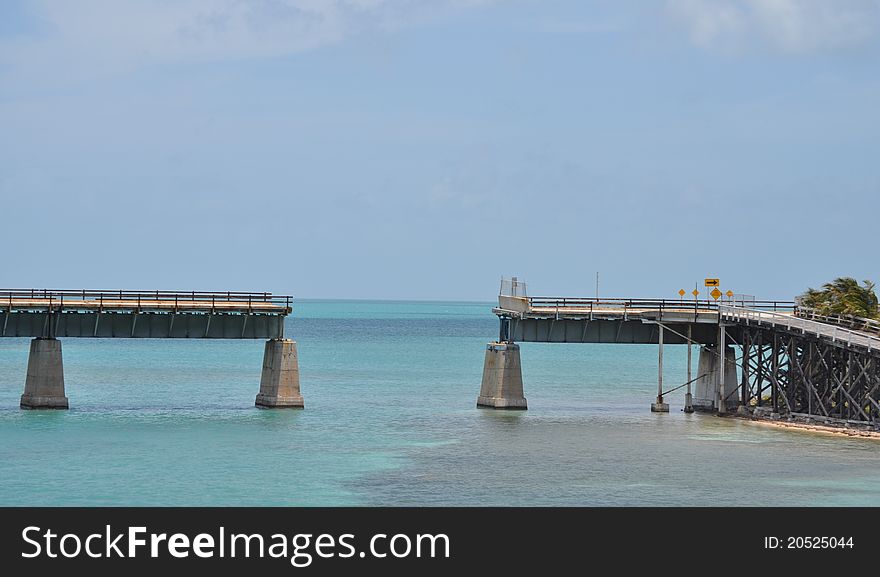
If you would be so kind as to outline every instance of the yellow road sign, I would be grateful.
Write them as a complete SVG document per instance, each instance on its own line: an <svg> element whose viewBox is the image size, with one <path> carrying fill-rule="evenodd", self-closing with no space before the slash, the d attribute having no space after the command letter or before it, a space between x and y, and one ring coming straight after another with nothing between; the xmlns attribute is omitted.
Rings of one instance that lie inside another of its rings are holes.
<svg viewBox="0 0 880 577"><path fill-rule="evenodd" d="M716 287L720 286L720 279L714 278L706 278L705 281L705 286L708 287Z"/></svg>
<svg viewBox="0 0 880 577"><path fill-rule="evenodd" d="M727 297L731 298L733 297L735 293L731 290L728 290L726 293L726 295Z"/></svg>
<svg viewBox="0 0 880 577"><path fill-rule="evenodd" d="M695 288L693 292L692 290L692 294L696 297L700 294L700 291Z"/></svg>
<svg viewBox="0 0 880 577"><path fill-rule="evenodd" d="M717 300L722 296L722 292L716 287L711 291L710 295L716 300Z"/></svg>
<svg viewBox="0 0 880 577"><path fill-rule="evenodd" d="M687 292L683 289L680 289L678 292L679 295L683 297L686 293Z"/></svg>

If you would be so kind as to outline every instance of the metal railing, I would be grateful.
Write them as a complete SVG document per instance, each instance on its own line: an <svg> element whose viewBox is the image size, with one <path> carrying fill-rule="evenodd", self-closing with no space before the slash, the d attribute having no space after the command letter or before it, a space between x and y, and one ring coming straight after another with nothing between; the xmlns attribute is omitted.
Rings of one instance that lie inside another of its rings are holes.
<svg viewBox="0 0 880 577"><path fill-rule="evenodd" d="M690 310L717 310L722 306L738 305L754 309L793 313L795 309L795 303L791 301L760 301L752 299L744 300L725 299L716 301L711 299L656 299L594 298L543 297L528 297L529 308L602 310L611 309L667 309Z"/></svg>
<svg viewBox="0 0 880 577"><path fill-rule="evenodd" d="M739 321L754 321L783 327L789 330L798 330L803 334L810 333L820 337L830 338L832 341L843 342L850 345L857 345L865 347L871 350L880 350L880 338L844 327L829 324L792 315L766 310L758 310L733 306L723 305L719 309L719 316L723 319L729 319Z"/></svg>
<svg viewBox="0 0 880 577"><path fill-rule="evenodd" d="M282 307L289 313L292 305L293 297L285 295L274 295L269 292L247 292L233 291L217 292L195 291L160 291L91 290L38 289L0 289L0 307L5 306L12 308L23 301L38 302L52 310L97 302L102 309L105 302L110 306L136 306L140 309L142 304L152 304L158 302L174 303L174 308L191 304L211 304L212 309L218 304L240 305L242 309L268 305Z"/></svg>
<svg viewBox="0 0 880 577"><path fill-rule="evenodd" d="M734 302L754 302L757 300L755 295L741 294L737 293L730 299Z"/></svg>
<svg viewBox="0 0 880 577"><path fill-rule="evenodd" d="M824 315L817 313L814 309L802 306L798 306L795 314L799 317L824 323L843 327L873 334L880 336L880 321L849 315L838 314L832 315Z"/></svg>
<svg viewBox="0 0 880 577"><path fill-rule="evenodd" d="M518 279L516 276L508 279L502 277L501 281L501 285L499 293L500 296L519 297L527 297L527 283Z"/></svg>

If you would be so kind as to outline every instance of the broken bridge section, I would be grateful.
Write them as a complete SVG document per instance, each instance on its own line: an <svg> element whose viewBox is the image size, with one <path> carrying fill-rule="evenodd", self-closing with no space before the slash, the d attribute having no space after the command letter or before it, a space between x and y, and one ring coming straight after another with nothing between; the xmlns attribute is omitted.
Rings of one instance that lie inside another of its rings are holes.
<svg viewBox="0 0 880 577"><path fill-rule="evenodd" d="M255 404L262 407L303 407L300 389L296 341L284 338L284 320L292 311L292 297L263 292L234 292L8 289L0 292L0 337L32 337L25 388L20 407L30 409L48 408L67 409L68 401L65 392L60 338L153 338L266 339L261 386Z"/></svg>
<svg viewBox="0 0 880 577"><path fill-rule="evenodd" d="M675 299L528 297L524 283L515 279L503 280L497 307L492 309L499 319L499 340L489 343L478 406L501 408L525 408L518 342L658 344L658 395L651 407L656 413L669 411L664 396L687 385L684 411L700 410L775 418L799 419L859 426L880 430L880 324L870 320L821 316L790 301L763 301L733 298L716 300ZM664 390L663 377L663 347L682 344L689 347L686 383ZM693 376L691 346L699 346L697 374Z"/></svg>

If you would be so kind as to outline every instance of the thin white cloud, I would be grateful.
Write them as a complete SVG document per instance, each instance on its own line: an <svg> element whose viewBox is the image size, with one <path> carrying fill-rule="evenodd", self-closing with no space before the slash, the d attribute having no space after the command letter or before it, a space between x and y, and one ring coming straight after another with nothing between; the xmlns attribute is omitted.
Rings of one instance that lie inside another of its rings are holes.
<svg viewBox="0 0 880 577"><path fill-rule="evenodd" d="M80 0L73 2L50 0L35 0L28 6L39 24L39 33L0 40L0 60L11 66L30 67L44 65L52 69L73 66L111 69L146 63L173 61L241 59L288 55L339 42L350 35L376 28L394 28L422 21L450 11L471 9L491 2L487 0L130 0Z"/></svg>
<svg viewBox="0 0 880 577"><path fill-rule="evenodd" d="M685 27L692 41L702 47L740 50L756 43L767 44L776 49L791 53L808 52L859 43L875 35L880 27L880 0L667 0L667 8L670 14Z"/></svg>

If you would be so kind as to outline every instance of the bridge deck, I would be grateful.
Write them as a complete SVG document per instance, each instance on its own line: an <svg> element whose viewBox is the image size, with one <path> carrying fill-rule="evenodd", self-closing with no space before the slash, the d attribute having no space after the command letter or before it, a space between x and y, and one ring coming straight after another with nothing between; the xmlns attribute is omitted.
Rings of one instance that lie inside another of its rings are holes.
<svg viewBox="0 0 880 577"><path fill-rule="evenodd" d="M27 289L0 290L0 311L70 311L169 312L213 312L288 315L291 311L292 297L275 295L271 293L233 292L159 291L110 291Z"/></svg>
<svg viewBox="0 0 880 577"><path fill-rule="evenodd" d="M585 316L604 317L618 317L623 315L632 316L656 316L661 309L666 314L697 315L718 315L718 309L690 307L605 307L570 306L562 307L544 307L538 306L529 308L523 316L545 316L574 317L581 318Z"/></svg>
<svg viewBox="0 0 880 577"><path fill-rule="evenodd" d="M284 318L292 312L292 297L267 293L217 292L109 291L25 290L0 290L0 336L9 337L196 338L272 339L283 336Z"/></svg>
<svg viewBox="0 0 880 577"><path fill-rule="evenodd" d="M719 319L719 307L724 306L723 302L702 300L666 299L604 299L557 297L532 297L499 295L499 306L492 311L498 316L523 320L532 319L577 320L624 320L667 321L671 322L717 324ZM736 303L764 310L771 310L784 314L794 314L794 303L775 301L735 301ZM725 301L728 304L734 304L734 301Z"/></svg>
<svg viewBox="0 0 880 577"><path fill-rule="evenodd" d="M661 322L677 330L687 326L728 324L732 327L762 324L802 334L809 334L837 345L864 347L870 351L880 351L880 334L805 318L793 302L775 301L698 301L655 299L604 299L553 297L534 297L499 295L499 306L492 311L501 318L510 320L509 337L515 340L555 342L656 342L657 334L648 328L639 328L640 324ZM694 338L698 342L713 342L714 334L701 329ZM578 331L576 323L595 323L599 322L595 328L584 326ZM601 322L612 323L613 327L603 327ZM678 342L673 335L669 344Z"/></svg>
<svg viewBox="0 0 880 577"><path fill-rule="evenodd" d="M63 310L71 311L78 310L93 312L97 311L154 312L213 312L256 314L289 314L291 308L283 303L258 301L254 302L198 300L114 299L66 300L43 298L14 298L0 301L0 311L13 310L23 311L28 310L46 311L51 307L54 311Z"/></svg>

